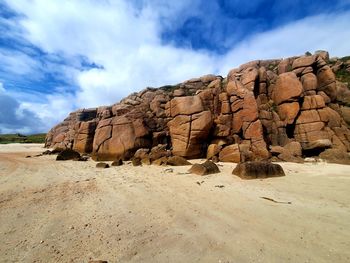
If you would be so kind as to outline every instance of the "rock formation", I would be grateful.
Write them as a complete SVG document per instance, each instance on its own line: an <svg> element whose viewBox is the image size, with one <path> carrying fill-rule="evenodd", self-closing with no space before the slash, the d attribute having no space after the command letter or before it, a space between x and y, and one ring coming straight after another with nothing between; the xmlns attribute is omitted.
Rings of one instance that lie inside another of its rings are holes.
<svg viewBox="0 0 350 263"><path fill-rule="evenodd" d="M310 55L281 59L252 61L230 71L226 78L210 75L192 79L176 85L153 88L149 88L133 94L111 106L79 110L70 114L64 121L53 128L48 134L46 140L46 147L61 148L71 148L81 153L90 153L95 160L103 160L130 159L138 149L149 149L160 144L173 155L188 158L206 157L217 158L222 161L236 162L268 159L272 157L287 161L300 160L295 158L318 155L326 149L336 149L346 154L350 149L350 98L349 83L344 83L350 75L350 62L345 59L330 59L327 52L323 51Z"/></svg>

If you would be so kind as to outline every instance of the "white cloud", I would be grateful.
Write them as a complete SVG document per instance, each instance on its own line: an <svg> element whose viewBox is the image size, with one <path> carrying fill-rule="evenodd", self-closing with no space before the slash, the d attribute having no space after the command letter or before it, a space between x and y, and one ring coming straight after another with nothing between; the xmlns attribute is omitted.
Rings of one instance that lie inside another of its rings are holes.
<svg viewBox="0 0 350 263"><path fill-rule="evenodd" d="M152 12L153 9L148 6L140 12L136 12L131 6L122 1L83 1L79 2L67 1L50 1L38 0L31 2L15 0L7 3L19 12L24 14L28 17L20 23L27 31L27 39L44 50L55 53L62 53L73 56L80 55L86 56L90 60L104 67L101 69L93 69L76 74L76 81L81 88L77 93L77 103L81 108L113 103L132 92L141 89L146 86L157 86L168 83L175 83L187 78L215 71L215 64L210 56L204 53L162 45L159 35L161 28L158 20L159 14ZM183 4L162 5L162 14L168 14L174 6L176 10L183 9Z"/></svg>
<svg viewBox="0 0 350 263"><path fill-rule="evenodd" d="M27 110L35 112L42 122L44 126L42 130L46 131L55 125L57 121L61 121L66 118L68 113L76 110L74 102L75 99L74 96L68 93L58 94L46 95L42 98L42 102L24 101L20 104L20 110Z"/></svg>
<svg viewBox="0 0 350 263"><path fill-rule="evenodd" d="M46 102L28 99L21 100L22 107L35 109L40 117L47 123L62 120L67 113L76 107L88 107L112 104L132 92L140 90L147 86L158 86L180 82L186 79L210 73L226 75L229 69L253 59L284 57L327 48L333 56L350 54L350 13L324 15L307 18L267 32L252 36L235 46L225 55L221 56L202 51L197 51L163 44L160 35L164 26L168 27L172 24L162 24L162 18L166 17L174 23L179 20L195 7L198 1L177 1L167 2L155 0L151 1L141 1L140 9L136 9L127 0L101 1L93 0L77 1L63 0L59 1L37 0L30 1L20 0L7 0L8 5L18 12L24 14L25 18L19 21L25 32L23 37L50 54L58 54L73 59L80 55L103 67L80 71L73 67L63 67L64 75L80 87L73 95L55 93L45 97ZM16 59L21 66L21 58Z"/></svg>
<svg viewBox="0 0 350 263"><path fill-rule="evenodd" d="M233 48L223 59L223 64L221 72L226 72L234 66L237 66L251 60L262 59L280 58L298 55L302 55L307 51L313 52L317 50L328 50L331 56L345 56L350 54L350 45L347 44L350 42L350 11L345 13L324 15L310 17L291 23L279 28L259 34L255 35L248 39L243 41Z"/></svg>
<svg viewBox="0 0 350 263"><path fill-rule="evenodd" d="M27 109L14 97L4 88L2 83L0 83L0 133L12 133L16 132L23 133L37 132L42 131L42 127L46 127L42 119L38 117L36 113L31 110L33 109Z"/></svg>
<svg viewBox="0 0 350 263"><path fill-rule="evenodd" d="M56 93L47 95L39 93L27 93L15 91L11 91L4 88L2 83L0 81L0 104L2 105L0 108L0 127L1 132L12 133L18 132L22 133L41 132L45 132L62 120L67 117L67 113L74 111L77 107L75 103L75 96L69 93L62 92L61 94Z"/></svg>

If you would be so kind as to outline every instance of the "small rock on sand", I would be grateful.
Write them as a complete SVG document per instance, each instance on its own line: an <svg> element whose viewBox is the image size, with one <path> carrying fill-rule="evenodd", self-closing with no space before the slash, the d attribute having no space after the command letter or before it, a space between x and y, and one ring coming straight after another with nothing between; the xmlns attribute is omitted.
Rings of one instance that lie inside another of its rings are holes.
<svg viewBox="0 0 350 263"><path fill-rule="evenodd" d="M232 174L236 175L242 178L243 179L254 179L263 178L274 177L285 176L285 174L282 167L278 164L274 164L269 162L255 161L250 161L252 162L239 163L233 171Z"/></svg>
<svg viewBox="0 0 350 263"><path fill-rule="evenodd" d="M211 161L207 161L201 164L195 164L190 168L189 172L192 173L199 175L207 175L217 173L221 172L220 171L217 165Z"/></svg>
<svg viewBox="0 0 350 263"><path fill-rule="evenodd" d="M109 165L106 163L100 162L96 164L96 168L109 168Z"/></svg>

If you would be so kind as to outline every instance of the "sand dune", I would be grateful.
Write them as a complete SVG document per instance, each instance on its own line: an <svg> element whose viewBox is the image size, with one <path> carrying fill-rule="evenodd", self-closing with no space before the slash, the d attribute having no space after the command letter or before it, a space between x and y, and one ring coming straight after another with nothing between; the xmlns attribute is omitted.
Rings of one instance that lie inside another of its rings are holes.
<svg viewBox="0 0 350 263"><path fill-rule="evenodd" d="M14 145L0 145L0 262L87 262L91 259L102 259L111 262L323 262L350 262L350 166L321 163L300 164L282 163L287 176L279 178L245 181L230 174L236 164L220 163L221 173L202 177L186 173L189 167L164 167L152 166L134 167L129 164L102 170L96 170L94 161L82 162L69 161L56 162L54 156L26 157L43 151L42 145ZM276 203L261 197L292 203Z"/></svg>

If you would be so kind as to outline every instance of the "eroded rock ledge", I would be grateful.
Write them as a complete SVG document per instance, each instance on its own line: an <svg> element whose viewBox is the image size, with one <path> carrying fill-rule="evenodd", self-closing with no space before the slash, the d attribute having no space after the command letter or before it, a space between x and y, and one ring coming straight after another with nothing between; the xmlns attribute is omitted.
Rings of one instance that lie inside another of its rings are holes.
<svg viewBox="0 0 350 263"><path fill-rule="evenodd" d="M309 56L293 57L284 59L252 61L230 71L225 79L220 76L208 75L186 81L176 85L157 88L148 88L138 93L134 93L112 106L78 110L72 113L61 123L51 129L46 138L46 147L61 148L71 148L82 153L91 153L95 160L114 160L118 158L129 159L140 148L150 148L163 143L175 155L187 158L207 157L234 162L274 158L278 160L297 161L302 155L307 156L318 155L325 151L350 152L349 110L350 92L346 83L337 81L335 73L340 70L350 75L350 62L337 59L330 60L328 53L323 51Z"/></svg>

